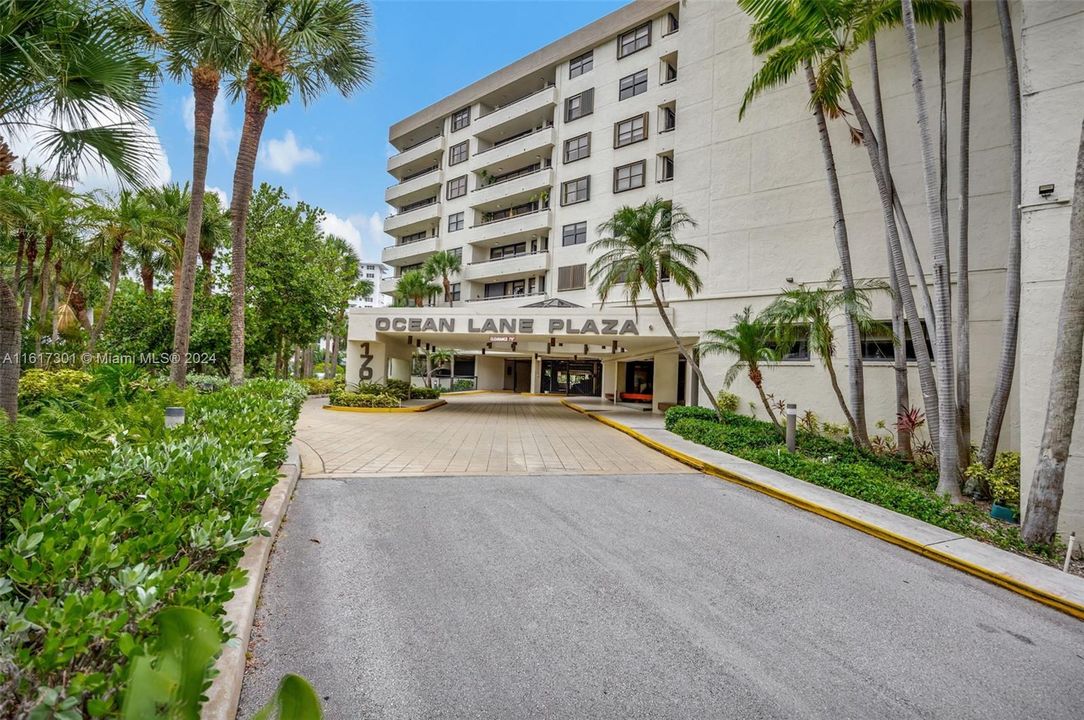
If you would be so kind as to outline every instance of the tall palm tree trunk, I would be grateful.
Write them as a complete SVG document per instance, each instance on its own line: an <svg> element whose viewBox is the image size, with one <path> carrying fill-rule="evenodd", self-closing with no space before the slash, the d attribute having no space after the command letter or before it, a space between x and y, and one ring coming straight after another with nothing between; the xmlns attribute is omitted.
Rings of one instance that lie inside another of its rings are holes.
<svg viewBox="0 0 1084 720"><path fill-rule="evenodd" d="M890 170L887 174L892 193L893 208L898 219L898 230L906 254L906 263L912 268L915 278L922 310L922 315L925 320L930 335L936 332L937 317L919 252L911 230L908 218L897 191Z"/></svg>
<svg viewBox="0 0 1084 720"><path fill-rule="evenodd" d="M813 102L813 109L818 129L833 216L835 243L840 262L842 288L845 292L854 294L854 282L847 227L831 141L823 108L819 102ZM864 373L862 361L860 332L852 314L848 312L846 317L848 340L848 370L850 397L850 412L844 406L856 442L864 448L869 445L865 414ZM816 80L811 63L806 60L805 71L811 96L815 98Z"/></svg>
<svg viewBox="0 0 1084 720"><path fill-rule="evenodd" d="M892 330L895 341L893 345L893 371L896 401L895 417L899 418L910 410L909 385L906 350L906 322L900 290L900 280L892 259L892 242L886 225L885 234L889 287L892 294ZM890 169L890 164L879 74L879 62L875 34L868 42L875 119L879 141L879 158L883 169ZM904 424L897 424L897 452L906 459L913 459L911 431ZM890 173L887 182L894 194Z"/></svg>
<svg viewBox="0 0 1084 720"><path fill-rule="evenodd" d="M5 278L0 277L0 406L10 422L14 422L17 416L18 406L18 390L20 366L21 340L20 336L21 324L18 304L12 287Z"/></svg>
<svg viewBox="0 0 1084 720"><path fill-rule="evenodd" d="M154 289L154 268L150 265L145 263L140 266L140 274L143 290L146 297L153 297Z"/></svg>
<svg viewBox="0 0 1084 720"><path fill-rule="evenodd" d="M930 134L929 119L922 71L919 58L912 0L902 0L903 22L909 48L913 91L921 144L929 230L931 241L937 326L935 332L936 341L934 347L937 364L938 389L939 441L938 457L939 475L936 492L957 503L961 498L957 454L955 386L955 372L952 348L951 299L947 240L943 232L936 161Z"/></svg>
<svg viewBox="0 0 1084 720"><path fill-rule="evenodd" d="M948 112L947 89L947 46L944 20L937 22L939 101L938 156L939 200L942 225L942 233L946 240L947 245L949 242L948 195Z"/></svg>
<svg viewBox="0 0 1084 720"><path fill-rule="evenodd" d="M748 372L749 378L757 390L762 403L773 425L780 426L780 423L772 408L766 393L763 387L762 376L759 367L750 365Z"/></svg>
<svg viewBox="0 0 1084 720"><path fill-rule="evenodd" d="M25 230L21 229L16 232L17 240L16 256L12 279L10 284L18 306L20 300L18 288L20 280L24 255L26 247L27 234Z"/></svg>
<svg viewBox="0 0 1084 720"><path fill-rule="evenodd" d="M1021 294L1021 215L1019 207L1021 200L1021 118L1019 74L1011 19L1007 0L998 0L997 4L1006 69L1010 115L1011 159L1010 195L1008 205L1010 209L1010 223L1003 319L1002 343L997 373L980 452L980 461L988 468L993 465L1013 380L1017 351L1020 300Z"/></svg>
<svg viewBox="0 0 1084 720"><path fill-rule="evenodd" d="M1066 467L1078 403L1084 336L1084 122L1082 124L1069 236L1068 260L1060 311L1047 411L1038 462L1035 468L1021 531L1024 541L1034 543L1049 543L1055 534L1063 492Z"/></svg>
<svg viewBox="0 0 1084 720"><path fill-rule="evenodd" d="M175 290L177 300L173 342L174 361L170 370L171 381L178 387L184 387L187 368L187 356L190 340L196 273L199 250L211 126L214 102L219 90L219 73L212 68L201 65L193 69L192 80L195 102L194 119L193 164L192 187L181 263L179 292Z"/></svg>
<svg viewBox="0 0 1084 720"><path fill-rule="evenodd" d="M956 361L958 463L962 471L970 461L971 448L970 365L970 332L969 259L969 179L970 117L973 34L972 0L963 0L963 53L961 87L959 197L960 205L957 256Z"/></svg>
<svg viewBox="0 0 1084 720"><path fill-rule="evenodd" d="M38 279L38 324L44 322L46 312L49 287L49 272L51 268L53 241L53 235L46 235L42 258L41 266Z"/></svg>
<svg viewBox="0 0 1084 720"><path fill-rule="evenodd" d="M213 283L212 266L214 253L213 249L208 252L201 248L200 251L200 257L204 272L203 290L204 296L211 296L213 289Z"/></svg>
<svg viewBox="0 0 1084 720"><path fill-rule="evenodd" d="M260 140L267 115L264 93L260 88L254 70L250 70L246 83L245 102L245 119L243 124L233 182L231 206L232 233L231 282L231 331L230 382L235 385L242 384L244 376L245 344L245 306L246 222L251 199L254 169Z"/></svg>
<svg viewBox="0 0 1084 720"><path fill-rule="evenodd" d="M101 333L111 308L120 276L124 243L123 239L119 238L114 241L111 253L111 270L106 294L103 300L101 311L98 315L90 332L87 349L88 353L93 353L97 341Z"/></svg>
<svg viewBox="0 0 1084 720"><path fill-rule="evenodd" d="M689 368L691 368L697 377L699 383L717 415L721 420L721 411L715 396L710 389L700 368L692 354L681 341L671 321L665 311L663 303L656 286L652 286L650 290L657 309L667 329L680 353L684 357Z"/></svg>
<svg viewBox="0 0 1084 720"><path fill-rule="evenodd" d="M29 238L25 252L27 263L23 284L22 297L22 304L20 318L20 324L25 323L29 320L32 307L32 298L35 285L35 276L34 272L35 262L37 255L37 238L33 235Z"/></svg>
<svg viewBox="0 0 1084 720"><path fill-rule="evenodd" d="M915 350L922 396L933 447L936 453L939 445L939 417L938 406L939 396L925 339L925 334L919 315L906 266L892 202L892 191L882 165L877 139L865 113L864 109L853 89L849 87L848 95L856 117L859 121L874 177L881 199L883 221L887 230L893 265L898 281L899 294L910 331Z"/></svg>

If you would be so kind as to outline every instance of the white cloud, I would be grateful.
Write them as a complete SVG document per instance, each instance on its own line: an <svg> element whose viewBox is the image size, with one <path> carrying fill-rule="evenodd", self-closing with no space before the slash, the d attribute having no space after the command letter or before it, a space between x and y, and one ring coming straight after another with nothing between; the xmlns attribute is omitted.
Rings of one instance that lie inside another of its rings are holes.
<svg viewBox="0 0 1084 720"><path fill-rule="evenodd" d="M229 205L229 198L226 191L216 186L205 186L205 191L208 192L213 193L219 197L220 203L223 208L227 208Z"/></svg>
<svg viewBox="0 0 1084 720"><path fill-rule="evenodd" d="M73 183L75 190L82 192L102 190L115 193L121 186L121 181L113 171L102 166L94 153L87 153ZM145 136L149 156L147 181L151 186L169 183L172 173L168 158L154 127L145 121L132 122ZM40 167L51 173L56 170L56 164L48 159L47 154L39 145L43 131L11 132L10 141L13 152L31 167ZM100 111L96 119L99 127L132 121L118 110ZM50 122L47 113L43 112L31 119L32 123L46 124Z"/></svg>
<svg viewBox="0 0 1084 720"><path fill-rule="evenodd" d="M239 132L233 124L229 106L224 94L220 92L215 98L211 124L211 140L215 150L227 155L234 154L239 136ZM185 127L190 134L194 132L195 121L194 116L195 103L193 94L189 94L183 101L182 111Z"/></svg>
<svg viewBox="0 0 1084 720"><path fill-rule="evenodd" d="M285 136L281 139L268 139L261 149L261 160L272 169L283 174L290 174L298 165L311 164L317 164L322 157L312 148L299 146L295 135L291 130L287 130Z"/></svg>
<svg viewBox="0 0 1084 720"><path fill-rule="evenodd" d="M388 244L389 238L383 231L383 218L379 212L374 212L368 216L364 214L354 214L344 218L329 212L325 216L320 227L326 232L342 238L355 248L362 260L371 262L379 260L382 248Z"/></svg>

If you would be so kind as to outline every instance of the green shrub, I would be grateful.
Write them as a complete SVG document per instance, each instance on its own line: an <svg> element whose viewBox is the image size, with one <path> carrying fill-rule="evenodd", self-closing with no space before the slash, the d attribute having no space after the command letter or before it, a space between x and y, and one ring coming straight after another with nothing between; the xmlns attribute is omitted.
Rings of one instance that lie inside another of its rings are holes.
<svg viewBox="0 0 1084 720"><path fill-rule="evenodd" d="M186 380L187 385L202 393L207 393L217 391L229 385L229 379L225 377L213 375L192 373L187 375Z"/></svg>
<svg viewBox="0 0 1084 720"><path fill-rule="evenodd" d="M343 407L372 408L395 408L400 407L401 403L399 399L385 394L372 394L342 390L331 393L329 399L329 405Z"/></svg>
<svg viewBox="0 0 1084 720"><path fill-rule="evenodd" d="M451 387L452 391L466 391L475 389L475 382L469 379L461 378L453 381Z"/></svg>
<svg viewBox="0 0 1084 720"><path fill-rule="evenodd" d="M301 381L306 388L309 395L326 395L336 390L345 387L344 383L336 379L308 378Z"/></svg>
<svg viewBox="0 0 1084 720"><path fill-rule="evenodd" d="M82 396L87 386L93 379L92 375L83 371L67 369L49 370L32 369L25 371L20 380L18 394L20 404L32 407L40 403L55 400L71 400Z"/></svg>
<svg viewBox="0 0 1084 720"><path fill-rule="evenodd" d="M973 463L967 468L965 475L970 479L974 479L983 484L989 491L990 495L994 502L1005 507L1018 508L1020 500L1020 455L1016 452L1003 452L997 454L993 467L988 470L980 463Z"/></svg>
<svg viewBox="0 0 1084 720"><path fill-rule="evenodd" d="M666 429L672 431L674 424L680 420L688 418L704 420L713 422L717 420L717 416L713 409L696 406L673 406L666 411L664 421Z"/></svg>
<svg viewBox="0 0 1084 720"><path fill-rule="evenodd" d="M717 397L717 402L721 411L731 413L737 413L741 403L739 396L725 390L719 390Z"/></svg>
<svg viewBox="0 0 1084 720"><path fill-rule="evenodd" d="M66 413L62 406L50 406L1 444L0 461L12 463L33 480L34 490L0 529L0 649L0 691L11 717L118 717L129 665L157 647L155 615L165 605L189 606L212 616L221 639L227 637L220 617L223 605L245 578L236 565L248 540L262 532L259 509L274 483L305 394L300 384L265 380L202 395L166 389L137 393L130 403L94 403ZM186 424L166 431L161 408L181 398L186 403ZM37 445L33 454L19 448L18 443Z"/></svg>
<svg viewBox="0 0 1084 720"><path fill-rule="evenodd" d="M412 386L410 392L411 399L439 399L442 392L440 388L432 388Z"/></svg>

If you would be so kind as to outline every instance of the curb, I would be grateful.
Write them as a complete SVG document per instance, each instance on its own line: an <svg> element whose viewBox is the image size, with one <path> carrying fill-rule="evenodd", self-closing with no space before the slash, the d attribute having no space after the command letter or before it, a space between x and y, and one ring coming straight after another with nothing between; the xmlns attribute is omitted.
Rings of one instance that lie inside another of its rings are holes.
<svg viewBox="0 0 1084 720"><path fill-rule="evenodd" d="M224 619L236 641L225 644L215 664L216 674L207 693L208 700L202 706L200 720L235 720L245 672L247 649L268 558L300 475L301 463L298 447L291 442L286 460L279 468L280 479L271 490L261 509L261 523L270 533L266 536L257 536L249 542L238 566L247 572L246 584L237 590L225 605Z"/></svg>
<svg viewBox="0 0 1084 720"><path fill-rule="evenodd" d="M427 404L419 406L390 408L373 408L351 407L327 405L322 406L322 409L327 410L342 412L375 413L398 413L425 412L446 405L448 401L442 400L438 400Z"/></svg>
<svg viewBox="0 0 1084 720"><path fill-rule="evenodd" d="M791 493L776 488L731 470L717 466L672 448L635 430L604 416L586 410L566 400L561 400L562 405L626 434L645 445L705 474L743 486L854 529L1004 588L1076 618L1084 621L1084 605L977 564L958 558L935 547L929 546L870 522L836 510Z"/></svg>

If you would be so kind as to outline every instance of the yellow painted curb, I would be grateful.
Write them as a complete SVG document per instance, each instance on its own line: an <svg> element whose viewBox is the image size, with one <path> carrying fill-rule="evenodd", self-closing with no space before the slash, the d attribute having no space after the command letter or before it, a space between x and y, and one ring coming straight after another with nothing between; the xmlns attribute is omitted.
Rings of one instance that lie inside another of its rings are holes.
<svg viewBox="0 0 1084 720"><path fill-rule="evenodd" d="M733 471L711 464L663 444L609 418L586 410L566 400L561 400L562 405L620 431L673 459L709 475L743 486L844 525L1007 589L1084 621L1084 606L991 569L955 557L935 547L928 546L874 524L771 486Z"/></svg>
<svg viewBox="0 0 1084 720"><path fill-rule="evenodd" d="M488 393L494 391L484 390L465 390L463 391L450 391L442 393L442 395L464 395L483 394Z"/></svg>
<svg viewBox="0 0 1084 720"><path fill-rule="evenodd" d="M542 393L520 392L519 395L527 397L547 397L556 398L561 396L556 393Z"/></svg>
<svg viewBox="0 0 1084 720"><path fill-rule="evenodd" d="M446 400L438 400L425 405L409 407L385 408L372 408L350 407L327 405L321 406L325 410L329 410L343 412L369 413L402 413L423 412L428 411L447 404Z"/></svg>

